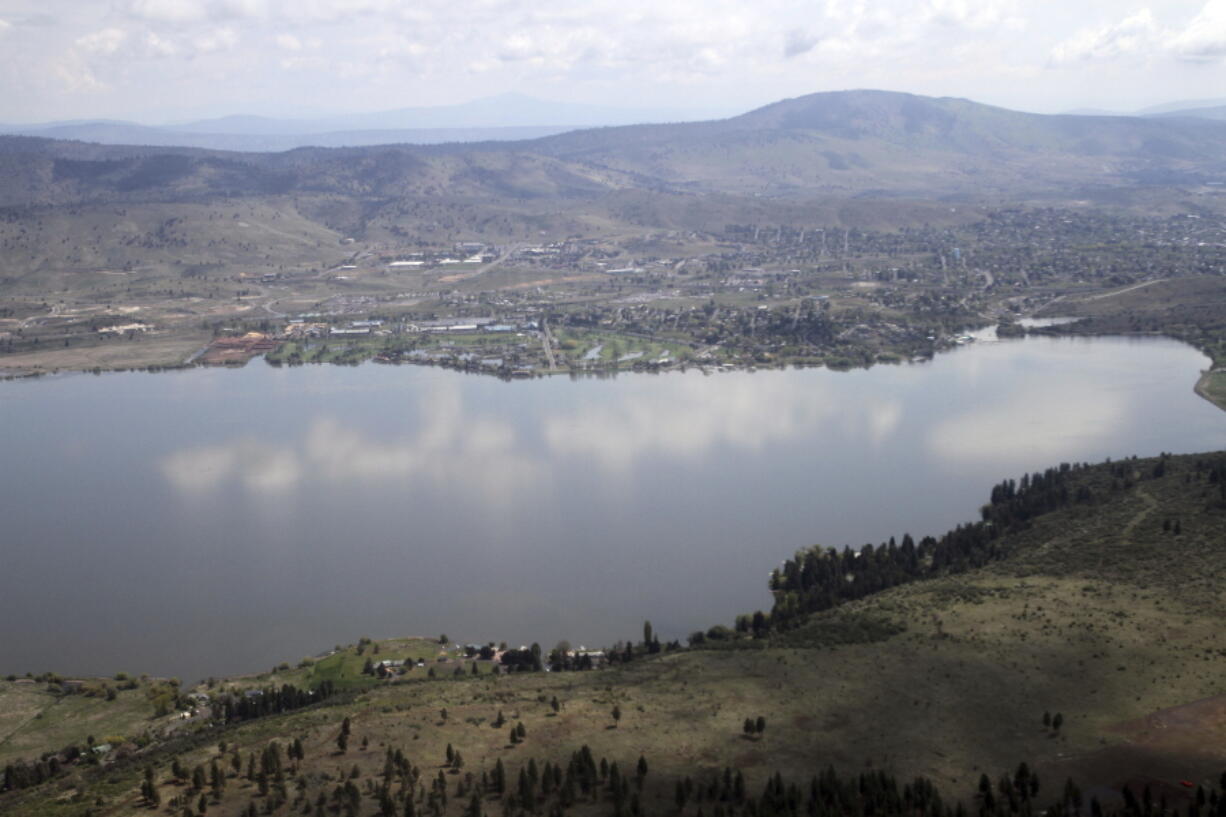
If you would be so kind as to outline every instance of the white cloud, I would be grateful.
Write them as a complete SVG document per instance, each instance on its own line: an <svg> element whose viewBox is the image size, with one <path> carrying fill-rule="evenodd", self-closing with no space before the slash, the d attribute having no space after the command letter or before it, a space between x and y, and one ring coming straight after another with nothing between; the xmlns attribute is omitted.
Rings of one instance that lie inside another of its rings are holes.
<svg viewBox="0 0 1226 817"><path fill-rule="evenodd" d="M145 50L148 55L152 57L170 57L175 55L179 52L179 48L172 42L164 38L153 32L146 32L144 40Z"/></svg>
<svg viewBox="0 0 1226 817"><path fill-rule="evenodd" d="M1158 46L1161 39L1160 29L1151 11L1147 8L1143 8L1119 22L1096 28L1084 29L1059 43L1052 49L1051 56L1056 63L1067 63L1090 59L1107 59L1148 53Z"/></svg>
<svg viewBox="0 0 1226 817"><path fill-rule="evenodd" d="M1141 8L1118 22L1095 28L1085 28L1054 46L1051 55L1054 62L1069 63L1093 59L1106 60L1129 57L1146 58L1169 56L1195 62L1216 61L1226 58L1226 0L1208 0L1192 18L1182 25L1171 26L1161 23L1148 8Z"/></svg>
<svg viewBox="0 0 1226 817"><path fill-rule="evenodd" d="M934 23L978 30L1000 27L1014 29L1024 26L1024 21L1014 11L1014 3L1007 0L928 0L926 9L927 19Z"/></svg>
<svg viewBox="0 0 1226 817"><path fill-rule="evenodd" d="M276 36L275 40L277 44L281 49L289 51L302 51L303 45L300 39L292 34L283 33Z"/></svg>
<svg viewBox="0 0 1226 817"><path fill-rule="evenodd" d="M1175 32L1169 37L1168 46L1176 55L1190 60L1201 61L1219 60L1226 57L1226 0L1209 0L1197 15L1181 30Z"/></svg>
<svg viewBox="0 0 1226 817"><path fill-rule="evenodd" d="M142 20L173 23L187 23L198 22L208 19L208 4L199 0L132 0L128 10L132 16Z"/></svg>
<svg viewBox="0 0 1226 817"><path fill-rule="evenodd" d="M239 36L233 28L227 27L217 27L208 30L194 37L192 43L196 54L205 55L222 51L229 51L236 47L239 41Z"/></svg>
<svg viewBox="0 0 1226 817"><path fill-rule="evenodd" d="M13 27L12 24L3 19L0 19L0 35L2 35Z"/></svg>
<svg viewBox="0 0 1226 817"><path fill-rule="evenodd" d="M127 33L121 29L112 27L90 33L76 39L76 44L84 53L107 56L117 53L127 40Z"/></svg>
<svg viewBox="0 0 1226 817"><path fill-rule="evenodd" d="M159 23L188 24L209 21L253 19L266 16L269 9L265 0L132 0L127 10L131 16L144 21Z"/></svg>

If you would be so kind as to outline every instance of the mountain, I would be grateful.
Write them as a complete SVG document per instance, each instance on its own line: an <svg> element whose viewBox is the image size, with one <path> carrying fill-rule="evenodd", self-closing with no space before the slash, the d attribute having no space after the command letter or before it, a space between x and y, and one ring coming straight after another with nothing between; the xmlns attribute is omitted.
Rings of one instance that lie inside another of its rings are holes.
<svg viewBox="0 0 1226 817"><path fill-rule="evenodd" d="M927 97L880 91L852 91L815 94L774 103L734 118L714 122L576 131L540 140L533 149L561 159L596 162L610 169L639 174L686 188L787 195L888 193L921 194L990 194L1086 185L1184 182L1226 175L1226 127L1214 122L1123 117L1043 115L1006 110L961 99Z"/></svg>
<svg viewBox="0 0 1226 817"><path fill-rule="evenodd" d="M1214 106L1193 108L1177 110L1155 115L1154 116L1169 118L1177 117L1206 119L1217 120L1226 120L1226 104Z"/></svg>
<svg viewBox="0 0 1226 817"><path fill-rule="evenodd" d="M117 145L138 145L257 152L278 152L303 147L346 147L392 144L436 144L453 142L511 141L537 138L580 128L701 118L701 112L551 102L519 94L506 94L448 106L404 108L389 111L308 119L283 119L249 115L236 115L162 126L151 126L116 120L79 120L28 125L0 126L0 132Z"/></svg>
<svg viewBox="0 0 1226 817"><path fill-rule="evenodd" d="M951 98L934 98L880 91L820 93L781 101L726 120L584 129L522 142L300 149L280 154L235 153L169 148L101 147L76 143L8 138L0 147L18 173L0 188L3 201L66 201L97 197L206 196L306 192L361 197L459 196L487 200L598 195L627 189L679 193L718 193L795 198L865 196L978 199L1005 196L1082 196L1086 190L1213 182L1226 180L1226 123L1202 119L1043 115L1022 113ZM21 184L32 173L43 181Z"/></svg>
<svg viewBox="0 0 1226 817"><path fill-rule="evenodd" d="M314 134L355 131L426 129L485 128L564 126L568 129L704 118L701 111L630 108L549 101L521 94L508 93L448 106L410 107L380 112L342 115L310 120L285 120L251 116L233 116L172 126L176 132L255 135L282 134Z"/></svg>
<svg viewBox="0 0 1226 817"><path fill-rule="evenodd" d="M351 147L394 144L436 144L456 142L511 141L539 138L573 129L567 126L449 127L397 130L336 131L309 133L270 130L266 133L184 131L113 121L84 121L5 129L0 130L11 134L90 142L107 145L136 145L162 147L183 147L246 152L281 152L303 147Z"/></svg>
<svg viewBox="0 0 1226 817"><path fill-rule="evenodd" d="M1226 105L1226 98L1214 98L1216 99L1186 100L1170 102L1144 108L1135 113L1139 116L1154 116L1210 107L1216 107Z"/></svg>

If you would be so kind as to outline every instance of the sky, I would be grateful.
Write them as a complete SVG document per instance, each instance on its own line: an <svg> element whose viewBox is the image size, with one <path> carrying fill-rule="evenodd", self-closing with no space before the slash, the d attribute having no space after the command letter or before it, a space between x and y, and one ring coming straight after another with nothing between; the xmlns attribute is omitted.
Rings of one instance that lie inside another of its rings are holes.
<svg viewBox="0 0 1226 817"><path fill-rule="evenodd" d="M0 0L0 122L18 123L87 118L117 118L157 124L236 113L305 116L457 103L510 91L552 100L628 107L739 112L787 97L822 91L875 88L966 99L1041 113L1091 108L1129 111L1172 100L1226 98L1226 0L1058 0L411 0Z"/></svg>

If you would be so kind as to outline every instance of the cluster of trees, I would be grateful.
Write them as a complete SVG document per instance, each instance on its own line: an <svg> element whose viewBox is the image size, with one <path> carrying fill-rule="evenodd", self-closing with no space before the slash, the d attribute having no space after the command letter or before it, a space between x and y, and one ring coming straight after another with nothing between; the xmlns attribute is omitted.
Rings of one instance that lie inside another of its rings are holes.
<svg viewBox="0 0 1226 817"><path fill-rule="evenodd" d="M4 769L3 779L0 783L0 791L13 791L36 786L58 775L68 766L76 762L83 754L77 746L68 746L62 752L45 754L39 760L31 762L21 761L7 764Z"/></svg>
<svg viewBox="0 0 1226 817"><path fill-rule="evenodd" d="M759 737L764 733L766 726L766 722L764 716L758 716L756 719L748 717L744 720L743 727L743 734L749 737Z"/></svg>
<svg viewBox="0 0 1226 817"><path fill-rule="evenodd" d="M917 544L908 533L899 544L893 538L879 546L866 545L857 551L845 546L842 552L817 546L800 552L771 574L770 585L776 600L769 616L761 612L737 619L737 631L760 637L773 629L786 629L810 613L821 611L904 583L974 569L1006 555L996 544L1000 534L1023 527L1036 517L1075 503L1090 503L1095 497L1085 484L1071 491L1068 477L1082 467L1066 463L1057 468L1000 483L992 488L990 502L981 509L982 521L959 526L939 538L925 537Z"/></svg>
<svg viewBox="0 0 1226 817"><path fill-rule="evenodd" d="M1226 505L1226 455L1207 462L1198 461L1196 465L1198 472L1203 468L1207 471L1209 484L1218 486L1219 500L1223 505Z"/></svg>
<svg viewBox="0 0 1226 817"><path fill-rule="evenodd" d="M248 720L291 711L323 701L336 692L333 682L325 680L312 690L301 689L290 684L258 690L249 690L239 695L218 696L212 703L213 719L228 723Z"/></svg>

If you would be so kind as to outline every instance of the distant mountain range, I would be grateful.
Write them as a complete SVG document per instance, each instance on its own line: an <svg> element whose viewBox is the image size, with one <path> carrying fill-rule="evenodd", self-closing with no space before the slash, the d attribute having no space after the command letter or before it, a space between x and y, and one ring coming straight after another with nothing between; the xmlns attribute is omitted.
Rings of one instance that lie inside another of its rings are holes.
<svg viewBox="0 0 1226 817"><path fill-rule="evenodd" d="M428 144L532 139L581 128L712 118L717 114L710 111L633 108L553 102L518 94L503 94L456 105L403 108L389 111L305 119L286 119L238 115L154 127L120 120L81 120L24 125L0 125L0 133L77 140L102 144L193 147L208 149L256 152L277 152L306 146L343 147L401 143Z"/></svg>
<svg viewBox="0 0 1226 817"><path fill-rule="evenodd" d="M594 128L511 142L300 149L284 153L239 153L184 148L112 147L25 137L0 137L0 203L15 204L121 199L164 200L253 195L338 196L369 201L413 198L475 202L594 197L627 190L679 194L708 193L798 199L821 197L892 197L972 199L1057 195L1073 197L1095 190L1226 183L1226 122L1203 118L1042 115L1017 112L967 101L878 91L819 93L781 101L733 118L712 121Z"/></svg>
<svg viewBox="0 0 1226 817"><path fill-rule="evenodd" d="M1165 117L1180 117L1218 119L1226 118L1226 99L1211 99L1209 100L1187 100L1161 104L1130 112L1125 112L1093 108L1081 108L1064 112L1069 115L1108 116Z"/></svg>

